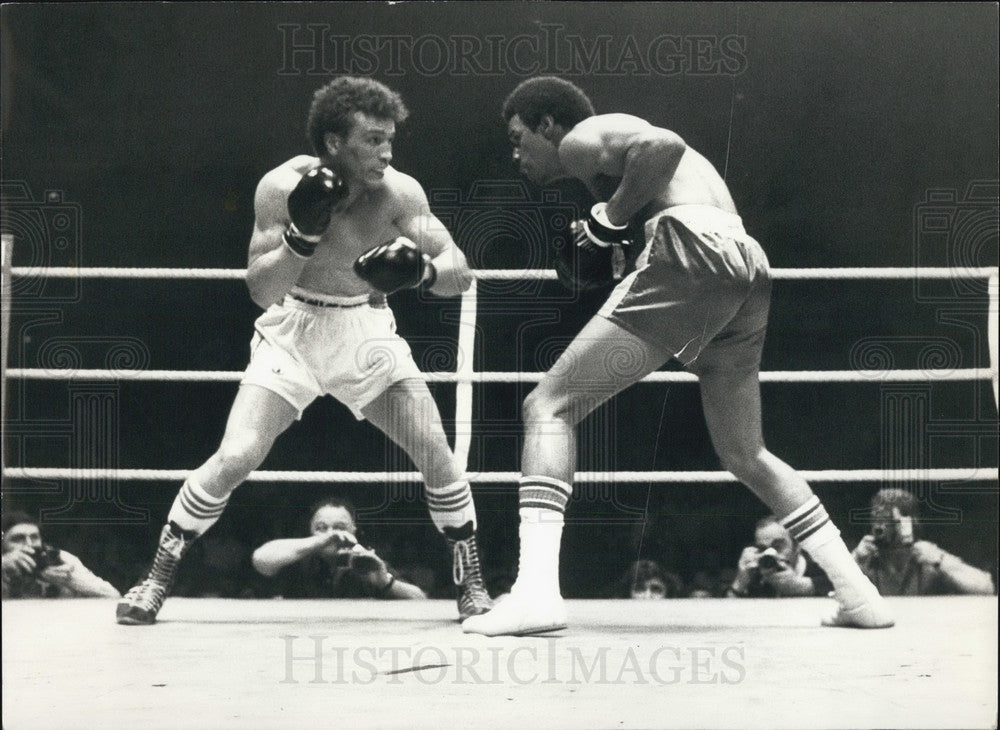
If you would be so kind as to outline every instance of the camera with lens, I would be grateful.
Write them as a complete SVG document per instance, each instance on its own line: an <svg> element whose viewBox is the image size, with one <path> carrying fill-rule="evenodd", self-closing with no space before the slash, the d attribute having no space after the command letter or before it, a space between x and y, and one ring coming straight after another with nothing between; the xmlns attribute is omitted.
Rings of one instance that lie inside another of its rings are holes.
<svg viewBox="0 0 1000 730"><path fill-rule="evenodd" d="M871 527L871 533L877 545L885 547L896 545L905 545L912 544L914 540L914 522L912 517L900 513L898 509L894 508L891 513L876 514L876 518Z"/></svg>
<svg viewBox="0 0 1000 730"><path fill-rule="evenodd" d="M35 567L33 572L36 576L40 574L49 567L63 564L59 549L53 546L43 543L33 549L33 558L35 563Z"/></svg>
<svg viewBox="0 0 1000 730"><path fill-rule="evenodd" d="M758 559L758 568L766 570L777 570L781 568L781 563L775 555L768 553L763 553Z"/></svg>

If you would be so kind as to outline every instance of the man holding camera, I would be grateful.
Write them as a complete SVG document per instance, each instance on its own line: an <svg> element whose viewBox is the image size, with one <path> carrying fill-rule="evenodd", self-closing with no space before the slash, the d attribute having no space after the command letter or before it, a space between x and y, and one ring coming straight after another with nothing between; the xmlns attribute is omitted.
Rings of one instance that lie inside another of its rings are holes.
<svg viewBox="0 0 1000 730"><path fill-rule="evenodd" d="M11 512L2 517L2 595L3 599L12 598L102 597L119 598L121 594L109 583L101 579L84 566L78 557L64 550L60 550L44 543L38 524L23 512Z"/></svg>
<svg viewBox="0 0 1000 730"><path fill-rule="evenodd" d="M350 598L423 599L427 597L420 588L401 579L375 551L358 542L356 512L351 502L345 499L329 498L318 503L311 511L308 537L272 540L260 546L253 554L252 561L254 568L265 577L277 579L279 595L289 598Z"/></svg>
<svg viewBox="0 0 1000 730"><path fill-rule="evenodd" d="M995 591L992 576L987 572L972 566L927 540L914 540L919 528L917 502L913 494L902 489L886 488L876 493L871 502L871 531L861 541L852 553L861 569L885 596L967 594L992 595Z"/></svg>
<svg viewBox="0 0 1000 730"><path fill-rule="evenodd" d="M774 515L760 519L755 528L755 544L744 548L737 566L737 574L727 593L728 597L783 597L826 596L833 590L833 586L822 570L803 553L798 543L780 523Z"/></svg>

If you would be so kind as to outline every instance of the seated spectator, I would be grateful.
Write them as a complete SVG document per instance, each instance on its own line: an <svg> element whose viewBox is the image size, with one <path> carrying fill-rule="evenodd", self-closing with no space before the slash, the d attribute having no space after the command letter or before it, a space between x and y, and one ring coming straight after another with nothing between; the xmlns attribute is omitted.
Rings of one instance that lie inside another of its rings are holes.
<svg viewBox="0 0 1000 730"><path fill-rule="evenodd" d="M772 515L759 520L755 528L755 544L744 549L738 561L737 573L727 593L728 597L782 597L827 596L833 589L832 584L820 568L808 558L788 531Z"/></svg>
<svg viewBox="0 0 1000 730"><path fill-rule="evenodd" d="M881 489L871 500L872 523L870 533L863 538L853 552L854 559L883 596L914 595L981 594L987 595L995 593L993 579L988 572L973 567L929 541L915 539L920 529L917 501L911 493L899 488Z"/></svg>
<svg viewBox="0 0 1000 730"><path fill-rule="evenodd" d="M75 597L97 597L120 598L120 594L111 584L97 576L84 566L78 557L64 550L58 549L44 543L39 526L30 516L22 512L10 512L2 516L2 598Z"/></svg>
<svg viewBox="0 0 1000 730"><path fill-rule="evenodd" d="M688 588L687 597L694 598L719 598L727 596L729 589L735 578L737 571L733 568L721 568L717 570L706 570L698 571L693 575Z"/></svg>
<svg viewBox="0 0 1000 730"><path fill-rule="evenodd" d="M396 577L393 570L375 552L358 543L355 508L348 500L331 498L318 503L311 511L308 537L271 540L253 552L252 563L255 569L264 576L275 579L278 587L277 593L287 598L351 598L420 599L427 598L421 589Z"/></svg>
<svg viewBox="0 0 1000 730"><path fill-rule="evenodd" d="M657 562L650 560L637 560L629 567L620 581L624 595L632 599L649 600L654 600L679 597L683 590L683 584L679 577L664 570Z"/></svg>

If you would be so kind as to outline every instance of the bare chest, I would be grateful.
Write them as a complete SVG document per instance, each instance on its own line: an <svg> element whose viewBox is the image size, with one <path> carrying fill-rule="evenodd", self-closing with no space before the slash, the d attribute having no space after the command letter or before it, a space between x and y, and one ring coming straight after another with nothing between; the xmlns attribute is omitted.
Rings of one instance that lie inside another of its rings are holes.
<svg viewBox="0 0 1000 730"><path fill-rule="evenodd" d="M351 263L361 254L398 236L399 232L393 221L392 213L384 207L368 207L353 211L345 215L335 215L322 239L321 246L335 256L349 258Z"/></svg>
<svg viewBox="0 0 1000 730"><path fill-rule="evenodd" d="M393 222L392 212L383 208L372 207L351 211L347 214L335 215L298 281L299 285L316 291L340 295L352 295L368 290L368 286L353 273L353 262L362 254L373 248L396 238L401 233Z"/></svg>

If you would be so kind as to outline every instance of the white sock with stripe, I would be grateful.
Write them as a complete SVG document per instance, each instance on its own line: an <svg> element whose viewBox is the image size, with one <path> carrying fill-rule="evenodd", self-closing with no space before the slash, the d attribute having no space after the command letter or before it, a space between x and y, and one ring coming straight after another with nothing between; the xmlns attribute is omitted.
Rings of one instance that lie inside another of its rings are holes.
<svg viewBox="0 0 1000 730"><path fill-rule="evenodd" d="M519 482L519 512L520 518L519 533L520 545L519 568L516 582L518 589L560 595L559 578L559 560L565 510L572 491L571 485L560 480L542 476L523 476Z"/></svg>
<svg viewBox="0 0 1000 730"><path fill-rule="evenodd" d="M427 506L432 520L439 531L443 532L445 527L458 528L471 522L473 531L476 529L476 514L470 485L467 480L461 480L448 485L440 489L433 490L428 487L426 491Z"/></svg>
<svg viewBox="0 0 1000 730"><path fill-rule="evenodd" d="M824 571L833 585L838 602L846 609L852 609L870 600L877 591L860 569L841 538L839 530L831 521L825 508L814 494L809 500L781 519L781 523L808 554Z"/></svg>
<svg viewBox="0 0 1000 730"><path fill-rule="evenodd" d="M175 500L168 515L168 521L174 523L183 530L201 535L211 527L219 518L227 505L229 497L218 498L209 494L199 485L188 479L184 483Z"/></svg>

